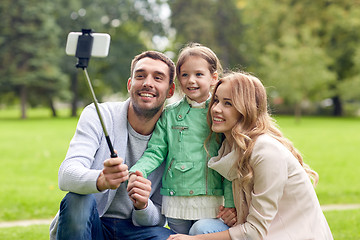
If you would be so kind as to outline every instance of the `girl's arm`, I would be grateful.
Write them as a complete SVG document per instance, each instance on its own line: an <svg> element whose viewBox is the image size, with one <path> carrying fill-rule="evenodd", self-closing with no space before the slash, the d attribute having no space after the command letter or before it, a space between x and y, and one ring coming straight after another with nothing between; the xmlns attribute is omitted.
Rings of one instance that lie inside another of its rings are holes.
<svg viewBox="0 0 360 240"><path fill-rule="evenodd" d="M143 177L147 178L149 174L159 167L166 158L168 151L167 131L166 122L166 115L167 114L163 113L156 125L153 133L150 140L149 140L147 148L141 158L137 162L137 163L130 168L129 172L133 172L140 171L143 175Z"/></svg>

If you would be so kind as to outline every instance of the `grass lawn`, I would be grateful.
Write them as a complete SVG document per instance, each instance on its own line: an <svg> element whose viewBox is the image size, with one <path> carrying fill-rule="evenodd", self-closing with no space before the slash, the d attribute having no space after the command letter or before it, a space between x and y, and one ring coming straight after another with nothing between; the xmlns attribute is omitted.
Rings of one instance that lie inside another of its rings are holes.
<svg viewBox="0 0 360 240"><path fill-rule="evenodd" d="M65 117L69 113L61 113L59 118L49 118L50 113L46 110L29 110L29 119L25 120L18 119L18 110L0 110L0 160L2 164L0 171L0 221L6 221L30 219L50 219L57 213L60 201L65 193L58 190L57 179L58 168L65 156L69 142L74 133L78 119ZM281 129L285 134L303 154L305 161L320 174L320 182L316 189L321 204L352 203L360 203L360 167L358 154L356 150L360 143L360 118L323 118L305 117L297 124L293 117L276 117L276 118ZM360 239L359 232L360 210L324 212L327 218L335 239ZM48 239L48 226L42 225L27 227L21 227L0 229L0 239Z"/></svg>
<svg viewBox="0 0 360 240"><path fill-rule="evenodd" d="M326 217L333 234L334 240L353 240L360 239L360 210L346 210L344 211L329 211L324 213ZM0 229L0 239L5 240L45 240L49 239L49 225L35 225L28 227L16 227Z"/></svg>
<svg viewBox="0 0 360 240"><path fill-rule="evenodd" d="M38 112L33 113L34 117L26 120L22 120L15 118L9 118L0 111L0 130L1 134L0 143L0 160L1 164L0 173L0 221L4 221L24 219L37 219L50 218L56 214L59 205L59 201L65 194L58 189L57 176L59 166L65 156L68 145L76 126L77 118L61 118L57 119L45 118L39 118Z"/></svg>
<svg viewBox="0 0 360 240"><path fill-rule="evenodd" d="M319 174L320 178L316 191L321 204L352 203L360 203L360 174L359 153L358 148L360 145L360 118L339 118L305 117L298 123L295 122L293 117L277 117L277 122L283 132L294 144L297 149L303 154L304 160L307 163Z"/></svg>

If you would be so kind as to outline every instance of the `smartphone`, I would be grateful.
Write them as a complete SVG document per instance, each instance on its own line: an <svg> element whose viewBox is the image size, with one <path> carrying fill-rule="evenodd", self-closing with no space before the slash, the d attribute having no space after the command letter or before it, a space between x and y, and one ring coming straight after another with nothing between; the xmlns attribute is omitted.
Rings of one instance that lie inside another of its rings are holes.
<svg viewBox="0 0 360 240"><path fill-rule="evenodd" d="M92 57L107 57L108 55L110 43L110 35L106 33L90 33L93 37L93 42L91 54ZM75 56L76 51L77 47L78 41L79 36L83 34L82 32L70 32L68 35L67 39L66 50L66 54L70 56Z"/></svg>

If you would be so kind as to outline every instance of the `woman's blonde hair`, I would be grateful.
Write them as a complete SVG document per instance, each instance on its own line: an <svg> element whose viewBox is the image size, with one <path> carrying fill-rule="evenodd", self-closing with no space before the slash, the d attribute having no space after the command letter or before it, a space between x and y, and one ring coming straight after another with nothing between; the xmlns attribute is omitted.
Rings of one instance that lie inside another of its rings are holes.
<svg viewBox="0 0 360 240"><path fill-rule="evenodd" d="M285 138L268 112L267 97L265 88L259 79L249 73L241 72L233 72L229 73L219 81L215 87L215 93L219 85L220 85L224 82L228 82L231 84L230 95L233 105L241 115L237 123L232 129L231 133L234 139L235 146L239 152L239 158L234 167L238 168L238 175L243 186L251 183L253 178L253 171L249 162L257 137L263 134L267 134L273 137L283 144L298 160L312 180L314 185L316 185L318 181L318 175L315 171L311 170L309 166L305 164L301 155L297 149L293 146L292 142ZM211 128L212 122L210 114L211 108L214 102L214 98L212 98L209 108L207 119Z"/></svg>

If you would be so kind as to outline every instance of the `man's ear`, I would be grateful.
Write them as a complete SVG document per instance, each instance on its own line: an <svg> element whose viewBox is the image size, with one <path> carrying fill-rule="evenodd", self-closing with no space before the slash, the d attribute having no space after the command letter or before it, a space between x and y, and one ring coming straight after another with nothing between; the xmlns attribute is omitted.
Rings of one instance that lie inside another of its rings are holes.
<svg viewBox="0 0 360 240"><path fill-rule="evenodd" d="M169 88L167 96L167 98L171 98L174 94L175 90L175 83L172 83Z"/></svg>
<svg viewBox="0 0 360 240"><path fill-rule="evenodd" d="M130 78L129 78L127 83L127 87L128 93L130 91L132 79Z"/></svg>

